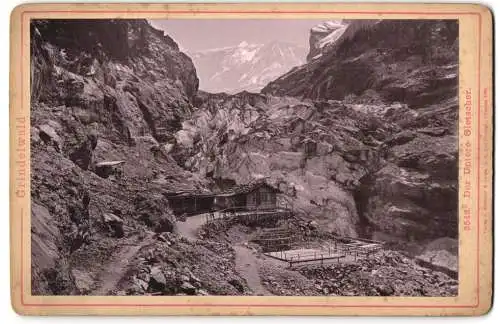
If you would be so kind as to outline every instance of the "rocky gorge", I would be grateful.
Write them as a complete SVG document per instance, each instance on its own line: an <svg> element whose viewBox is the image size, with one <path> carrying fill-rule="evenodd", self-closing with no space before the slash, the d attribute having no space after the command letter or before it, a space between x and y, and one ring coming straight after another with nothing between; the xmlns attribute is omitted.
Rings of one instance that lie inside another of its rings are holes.
<svg viewBox="0 0 500 324"><path fill-rule="evenodd" d="M285 194L286 202L300 219L315 221L323 230L342 236L370 238L387 242L390 260L403 260L404 281L420 275L429 281L420 290L411 285L400 289L379 288L369 284L385 256L349 271L371 273L355 293L382 294L440 295L455 291L456 283L451 278L446 292L434 287L432 270L410 270L419 259L428 267L457 269L457 217L458 25L456 21L344 21L311 36L309 61L268 84L260 93L212 94L198 90L198 78L192 61L167 34L150 26L146 20L94 20L38 20L31 23L32 289L34 294L66 295L71 294L170 294L206 295L211 294L253 294L246 280L238 271L234 248L226 241L190 240L177 233L177 221L166 198L169 193L181 191L210 192L262 178ZM314 270L292 275L311 283L310 294L324 294L324 288L343 296L349 288L322 285L331 269L317 274ZM120 173L107 174L99 170L111 163L120 164ZM291 290L268 287L268 291L277 294ZM399 252L417 260L408 262ZM314 281L323 280L317 290Z"/></svg>

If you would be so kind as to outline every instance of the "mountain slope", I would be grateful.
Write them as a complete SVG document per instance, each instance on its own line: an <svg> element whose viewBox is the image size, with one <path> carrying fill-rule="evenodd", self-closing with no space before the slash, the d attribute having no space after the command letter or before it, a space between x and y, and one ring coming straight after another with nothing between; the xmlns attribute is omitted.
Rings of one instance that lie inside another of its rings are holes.
<svg viewBox="0 0 500 324"><path fill-rule="evenodd" d="M227 280L239 280L224 255L204 247L182 242L173 234L166 240L163 236L175 230L175 219L164 196L165 191L206 189L206 182L181 168L166 152L163 145L180 128L181 122L192 110L192 101L197 91L198 81L193 64L172 39L142 20L33 20L31 24L31 173L32 293L36 295L143 294L167 290L156 281L163 276L162 263L158 261L140 264L139 257L152 251L159 255L169 250L174 240L185 254L210 254L210 267L225 265L227 270L222 274L210 271L205 275L206 281L221 283L208 287L199 282L195 290L185 284L190 294L214 293L237 294L238 290L221 279L214 280L213 276L222 276ZM174 282L171 287L175 293L182 293L182 276L198 262L187 259L177 269L171 265L168 279ZM122 285L122 279L128 279L133 271L152 268L155 275L145 282L135 277L136 286ZM162 259L169 260L175 255L169 251ZM124 255L128 263L122 263Z"/></svg>
<svg viewBox="0 0 500 324"><path fill-rule="evenodd" d="M327 46L321 56L293 70L266 86L261 95L244 93L233 96L200 94L195 113L183 123L183 129L176 133L176 144L180 163L193 172L225 182L243 183L257 177L268 177L274 185L285 187L295 208L333 231L343 235L360 235L395 243L401 247L440 238L457 236L457 168L458 148L457 131L458 109L457 85L458 69L458 30L456 21L389 21L354 21L338 39Z"/></svg>
<svg viewBox="0 0 500 324"><path fill-rule="evenodd" d="M426 105L456 95L457 88L458 54L458 23L452 20L426 20L419 21L389 20L371 21L358 20L351 22L342 34L336 40L324 48L321 57L293 70L268 84L261 92L280 96L285 95L316 99L330 99L341 100L350 95L360 95L367 90L373 90L386 102L402 102L414 107Z"/></svg>
<svg viewBox="0 0 500 324"><path fill-rule="evenodd" d="M421 240L429 234L436 238L442 236L457 237L457 169L458 147L457 129L458 111L458 22L453 20L355 20L342 22L347 28L340 27L338 22L327 24L313 28L311 38L322 44L320 52L313 46L309 55L317 54L306 64L293 70L269 84L261 91L266 94L285 95L316 100L335 99L372 113L384 123L390 120L396 122L403 131L392 135L381 148L385 162L380 170L366 175L360 181L360 186L354 191L360 216L367 230L378 239L391 240L395 233L400 233L405 244ZM387 106L395 102L407 105L410 110L405 112L406 116ZM374 104L387 107L378 112L369 106Z"/></svg>
<svg viewBox="0 0 500 324"><path fill-rule="evenodd" d="M205 91L212 92L217 92L236 93L244 90L248 91L257 92L261 90L267 83L294 67L305 63L306 49L293 44L277 41L265 44L249 44L246 42L242 42L237 46L206 50L192 53L189 54L193 60L200 80L200 88Z"/></svg>

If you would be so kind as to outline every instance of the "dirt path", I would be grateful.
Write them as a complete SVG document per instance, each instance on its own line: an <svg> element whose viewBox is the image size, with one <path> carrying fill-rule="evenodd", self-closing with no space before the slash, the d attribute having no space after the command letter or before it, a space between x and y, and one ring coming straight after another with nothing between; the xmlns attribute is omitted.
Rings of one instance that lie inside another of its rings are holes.
<svg viewBox="0 0 500 324"><path fill-rule="evenodd" d="M197 241L197 234L200 227L204 224L205 220L205 214L198 214L200 215L191 216L186 218L185 222L179 221L176 223L177 229L179 234L191 241Z"/></svg>
<svg viewBox="0 0 500 324"><path fill-rule="evenodd" d="M250 249L240 245L234 245L235 255L235 269L242 278L246 280L247 284L255 295L273 295L262 285L258 270L258 266L257 259ZM187 217L186 221L182 222L177 222L177 229L179 234L191 241L195 241L198 240L197 234L199 229L205 222L205 214L195 215L196 216Z"/></svg>
<svg viewBox="0 0 500 324"><path fill-rule="evenodd" d="M106 268L100 275L96 285L98 288L93 291L91 295L101 296L108 295L109 291L115 288L120 280L124 275L128 268L129 262L139 251L143 247L152 243L153 241L153 235L151 234L139 242L136 240L132 241L123 246L112 257Z"/></svg>
<svg viewBox="0 0 500 324"><path fill-rule="evenodd" d="M236 255L235 262L235 266L236 270L240 275L244 279L245 279L249 287L255 295L273 295L262 285L258 270L258 265L257 260L250 249L239 245L235 245L234 248Z"/></svg>

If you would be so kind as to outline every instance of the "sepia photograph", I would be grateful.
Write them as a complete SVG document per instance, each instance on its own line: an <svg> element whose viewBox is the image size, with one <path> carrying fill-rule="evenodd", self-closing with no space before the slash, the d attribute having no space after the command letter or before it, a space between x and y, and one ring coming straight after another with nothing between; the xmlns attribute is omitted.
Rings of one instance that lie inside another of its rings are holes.
<svg viewBox="0 0 500 324"><path fill-rule="evenodd" d="M459 24L457 19L310 19L34 19L30 20L31 282L31 295L152 296L233 295L246 296L458 296L458 198Z"/></svg>

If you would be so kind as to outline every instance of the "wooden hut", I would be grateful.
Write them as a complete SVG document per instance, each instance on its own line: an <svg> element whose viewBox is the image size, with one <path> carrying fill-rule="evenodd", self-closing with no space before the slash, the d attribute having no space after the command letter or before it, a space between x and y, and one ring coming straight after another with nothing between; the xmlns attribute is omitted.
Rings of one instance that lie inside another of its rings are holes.
<svg viewBox="0 0 500 324"><path fill-rule="evenodd" d="M181 192L165 194L175 215L191 215L211 212L216 211L242 211L273 210L278 209L277 202L277 194L281 192L267 184L264 180L256 180L247 184L236 186L228 190L218 193Z"/></svg>
<svg viewBox="0 0 500 324"><path fill-rule="evenodd" d="M257 180L247 184L236 186L229 190L216 195L214 202L215 209L221 210L226 209L252 210L273 209L277 209L277 195L280 191L272 187L262 180Z"/></svg>
<svg viewBox="0 0 500 324"><path fill-rule="evenodd" d="M178 193L172 194L166 194L169 204L175 215L179 216L183 214L190 215L205 213L210 212L214 210L214 193L182 192Z"/></svg>

